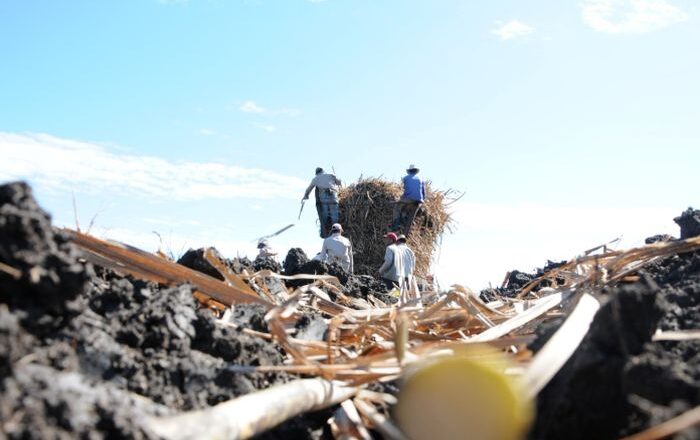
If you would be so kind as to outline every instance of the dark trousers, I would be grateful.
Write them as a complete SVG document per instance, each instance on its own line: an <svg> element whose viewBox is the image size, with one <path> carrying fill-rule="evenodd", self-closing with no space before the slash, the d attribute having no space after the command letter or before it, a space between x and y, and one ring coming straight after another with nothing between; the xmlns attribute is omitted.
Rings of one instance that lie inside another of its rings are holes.
<svg viewBox="0 0 700 440"><path fill-rule="evenodd" d="M337 202L326 203L322 202L317 202L316 205L320 226L320 237L325 238L329 236L331 232L331 226L339 221L339 206Z"/></svg>
<svg viewBox="0 0 700 440"><path fill-rule="evenodd" d="M399 231L408 236L413 222L417 212L422 203L414 200L402 197L394 206L393 215L393 219L391 229L394 231Z"/></svg>
<svg viewBox="0 0 700 440"><path fill-rule="evenodd" d="M398 282L387 278L381 278L381 280L384 284L387 289L387 290L391 290L398 286Z"/></svg>

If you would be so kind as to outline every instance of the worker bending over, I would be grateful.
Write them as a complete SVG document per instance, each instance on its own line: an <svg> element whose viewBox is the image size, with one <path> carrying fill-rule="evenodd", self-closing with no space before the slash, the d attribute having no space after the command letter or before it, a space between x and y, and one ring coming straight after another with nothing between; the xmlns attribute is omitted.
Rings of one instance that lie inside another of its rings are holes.
<svg viewBox="0 0 700 440"><path fill-rule="evenodd" d="M343 269L349 273L353 273L353 256L351 243L349 239L341 235L343 230L341 225L336 223L331 226L331 235L324 240L320 257L322 261L329 263L338 263Z"/></svg>

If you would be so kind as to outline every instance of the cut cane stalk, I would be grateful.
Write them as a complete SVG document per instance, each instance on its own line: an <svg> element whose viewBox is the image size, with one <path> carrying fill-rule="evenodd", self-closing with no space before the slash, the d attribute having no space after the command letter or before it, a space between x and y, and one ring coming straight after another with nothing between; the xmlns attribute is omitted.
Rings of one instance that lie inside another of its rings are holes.
<svg viewBox="0 0 700 440"><path fill-rule="evenodd" d="M465 347L451 356L437 357L417 363L406 373L394 413L400 427L407 437L416 440L432 440L466 438L473 440L514 440L523 438L533 417L532 403L515 379L505 374L510 365L502 354L486 346Z"/></svg>

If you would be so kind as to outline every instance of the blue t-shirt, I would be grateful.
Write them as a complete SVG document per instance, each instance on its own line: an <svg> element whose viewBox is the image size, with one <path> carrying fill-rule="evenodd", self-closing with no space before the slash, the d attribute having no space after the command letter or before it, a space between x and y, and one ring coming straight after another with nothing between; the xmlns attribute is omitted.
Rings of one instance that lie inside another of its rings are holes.
<svg viewBox="0 0 700 440"><path fill-rule="evenodd" d="M408 174L403 178L403 182L404 190L403 197L419 202L423 202L425 198L425 194L424 185L420 177L416 174Z"/></svg>

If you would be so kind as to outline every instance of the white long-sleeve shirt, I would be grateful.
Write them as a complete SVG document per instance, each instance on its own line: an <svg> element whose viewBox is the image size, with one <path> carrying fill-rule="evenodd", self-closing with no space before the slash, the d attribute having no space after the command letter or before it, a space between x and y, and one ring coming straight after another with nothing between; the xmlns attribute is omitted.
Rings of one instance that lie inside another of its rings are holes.
<svg viewBox="0 0 700 440"><path fill-rule="evenodd" d="M321 253L321 257L322 261L332 263L334 262L339 264L347 271L351 273L353 272L353 263L352 246L348 238L342 236L339 232L335 232L324 240Z"/></svg>
<svg viewBox="0 0 700 440"><path fill-rule="evenodd" d="M397 243L397 247L402 261L402 267L401 276L408 279L409 281L413 274L415 267L415 255L413 251L404 243Z"/></svg>
<svg viewBox="0 0 700 440"><path fill-rule="evenodd" d="M404 269L400 251L396 244L391 244L386 247L384 261L379 270L380 275L384 278L394 281L398 283L403 275Z"/></svg>

